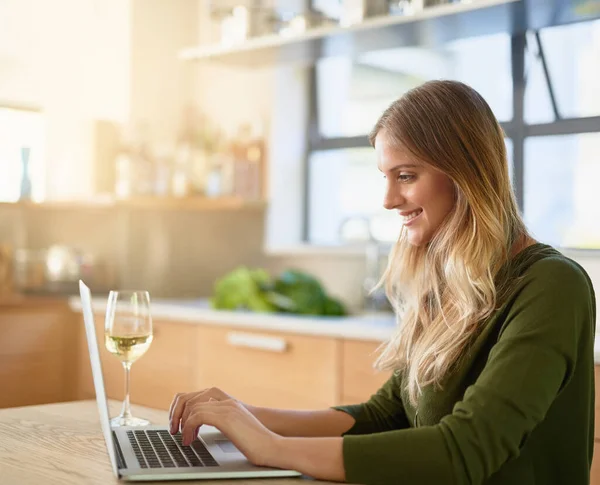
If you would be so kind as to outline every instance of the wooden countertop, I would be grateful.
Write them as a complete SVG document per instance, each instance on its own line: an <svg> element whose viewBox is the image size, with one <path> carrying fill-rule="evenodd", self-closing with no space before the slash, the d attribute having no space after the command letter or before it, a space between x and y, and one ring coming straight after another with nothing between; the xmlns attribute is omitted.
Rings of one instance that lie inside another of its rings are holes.
<svg viewBox="0 0 600 485"><path fill-rule="evenodd" d="M0 309L21 308L25 308L30 309L34 308L61 307L68 307L68 297L64 296L55 296L27 295L15 293L16 294L0 296Z"/></svg>
<svg viewBox="0 0 600 485"><path fill-rule="evenodd" d="M113 484L122 483L113 475L99 423L97 407L95 401L79 401L73 402L14 408L0 410L0 483L14 485L52 485ZM246 484L251 485L298 485L306 482L301 478L289 478L285 479L269 478L271 479L203 480L186 481L177 483L204 485ZM157 423L167 423L168 412L133 405L133 413ZM111 415L117 414L120 408L120 403L110 401ZM314 485L331 483L311 480Z"/></svg>

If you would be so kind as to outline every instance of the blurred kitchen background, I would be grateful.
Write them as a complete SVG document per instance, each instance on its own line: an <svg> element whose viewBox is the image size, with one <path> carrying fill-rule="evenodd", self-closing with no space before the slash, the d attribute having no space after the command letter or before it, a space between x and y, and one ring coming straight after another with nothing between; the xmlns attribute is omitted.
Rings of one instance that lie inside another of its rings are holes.
<svg viewBox="0 0 600 485"><path fill-rule="evenodd" d="M101 320L102 300L111 288L147 288L160 309L159 322L175 322L167 307L183 300L204 305L211 296L226 308L265 309L264 285L278 285L287 300L266 301L268 311L329 315L347 314L364 319L349 330L324 330L312 319L313 337L326 347L302 341L310 355L332 355L326 366L342 359L347 370L360 361L363 375L386 331L369 330L366 314L394 321L381 293L370 294L400 228L397 216L382 209L383 183L366 135L382 111L407 90L433 78L459 79L475 87L486 99L504 127L514 187L527 224L538 240L556 246L585 267L600 292L600 1L596 0L297 0L0 0L0 323L0 350L17 394L30 392L14 376L26 377L23 360L5 360L11 355L44 355L52 350L18 322L36 322L42 333L71 335L69 317L54 310L78 312L72 299L80 276L92 287ZM336 376L322 382L324 387L336 389L315 404L357 400L369 395L364 389L352 390L355 376ZM8 401L13 405L89 395L89 375L86 393L55 380L45 395ZM152 347L185 342L189 326L177 322L158 333ZM272 323L277 332L309 334L305 327L289 319ZM193 313L189 304L179 320L224 321L214 313ZM227 375L196 379L180 385L225 385ZM138 399L133 401L164 408L174 388L160 398ZM60 357L64 343L57 341L55 365L68 374L71 364ZM313 312L302 306L316 294L324 303ZM168 376L164 358L148 374ZM258 375L280 365L266 360ZM219 300L219 291L243 297ZM361 340L360 358L349 357ZM52 393L56 386L69 390L59 396ZM329 337L330 348L313 335Z"/></svg>

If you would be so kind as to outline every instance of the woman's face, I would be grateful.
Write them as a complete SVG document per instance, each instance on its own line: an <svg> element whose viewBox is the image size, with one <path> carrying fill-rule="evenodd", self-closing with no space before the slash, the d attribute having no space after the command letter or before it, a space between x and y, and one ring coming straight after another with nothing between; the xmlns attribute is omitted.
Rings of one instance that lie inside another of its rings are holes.
<svg viewBox="0 0 600 485"><path fill-rule="evenodd" d="M396 210L402 219L407 232L409 243L415 246L427 244L432 238L438 228L454 206L455 196L454 184L450 178L442 172L415 159L408 150L403 147L392 146L384 129L376 135L375 148L379 170L383 173L386 179L386 189L383 206L389 210Z"/></svg>

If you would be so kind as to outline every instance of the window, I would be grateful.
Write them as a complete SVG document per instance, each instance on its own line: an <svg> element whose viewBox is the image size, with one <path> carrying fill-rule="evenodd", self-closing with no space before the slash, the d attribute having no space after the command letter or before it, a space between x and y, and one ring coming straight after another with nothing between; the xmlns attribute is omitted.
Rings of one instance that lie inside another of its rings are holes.
<svg viewBox="0 0 600 485"><path fill-rule="evenodd" d="M39 112L12 108L0 107L0 169L2 173L0 180L0 202L14 202L22 198L38 201L44 198L45 171L44 156L44 128L42 116ZM24 169L26 170L24 178Z"/></svg>
<svg viewBox="0 0 600 485"><path fill-rule="evenodd" d="M375 151L371 147L314 152L310 158L309 229L309 239L312 243L322 245L331 245L339 243L342 224L350 218L361 217L378 220L371 228L378 238L387 241L393 241L398 237L400 229L400 221L398 217L391 217L387 214L396 215L382 208L385 185L385 180L376 167ZM389 221L389 224L382 224L382 221Z"/></svg>
<svg viewBox="0 0 600 485"><path fill-rule="evenodd" d="M510 179L513 180L514 176L514 172L513 151L513 144L511 139L509 138L505 138L505 142L507 157L507 161Z"/></svg>
<svg viewBox="0 0 600 485"><path fill-rule="evenodd" d="M371 222L369 228L373 237L383 242L393 242L398 238L401 227L400 219L395 212L383 209L383 200L385 189L385 180L376 167L375 151L370 147L312 152L309 162L309 231L308 238L311 243L319 245L334 245L342 242L341 229L343 223L352 218L366 218ZM512 172L511 142L506 138L509 171Z"/></svg>
<svg viewBox="0 0 600 485"><path fill-rule="evenodd" d="M525 59L525 91L522 117L513 114L513 96L520 94L519 83L512 80L513 64L511 52L523 45L520 38L503 34L453 41L435 49L407 47L368 53L355 58L333 58L319 61L316 66L317 126L318 138L308 159L307 221L305 231L306 242L314 244L338 244L342 242L339 227L350 218L366 218L371 221L371 232L383 241L394 241L399 231L399 221L392 218L381 208L384 189L375 166L375 155L371 148L363 148L368 133L384 109L409 89L431 79L456 79L471 85L483 95L511 138L506 139L509 170L528 227L540 241L560 247L600 249L600 196L592 181L600 179L600 62L600 20L595 20L528 32L522 54Z"/></svg>
<svg viewBox="0 0 600 485"><path fill-rule="evenodd" d="M598 90L600 83L600 20L544 29L540 31L540 39L543 52L545 56L559 115L564 118L596 116L600 114L600 96ZM532 33L528 38L527 77L525 108L525 122L530 123L547 123L555 120L548 88L546 83L538 45L535 37Z"/></svg>
<svg viewBox="0 0 600 485"><path fill-rule="evenodd" d="M597 187L600 176L600 133L589 134L527 138L525 146L525 206L524 214L527 225L536 238L549 244L562 247L593 248L600 249L600 192Z"/></svg>
<svg viewBox="0 0 600 485"><path fill-rule="evenodd" d="M367 134L385 108L407 91L429 80L442 78L460 80L470 84L486 98L499 120L509 120L512 116L512 99L510 49L510 38L506 33L480 38L454 41L437 50L414 47L399 48L372 52L362 55L355 61L345 57L327 58L319 61L316 67L317 95L320 133L325 138L357 136Z"/></svg>

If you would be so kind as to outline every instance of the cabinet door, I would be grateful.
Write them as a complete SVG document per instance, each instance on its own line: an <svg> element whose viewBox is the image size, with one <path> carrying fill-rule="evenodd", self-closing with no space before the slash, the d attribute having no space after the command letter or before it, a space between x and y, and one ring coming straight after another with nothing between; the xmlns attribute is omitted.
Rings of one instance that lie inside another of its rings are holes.
<svg viewBox="0 0 600 485"><path fill-rule="evenodd" d="M131 402L159 409L168 409L175 394L179 392L190 392L194 390L193 367L195 353L196 334L197 326L193 324L162 321L155 321L153 325L154 339L148 351L138 361L133 364L131 374Z"/></svg>
<svg viewBox="0 0 600 485"><path fill-rule="evenodd" d="M25 303L21 305L0 308L0 390L0 407L12 407L64 401L73 398L73 372L76 355L75 314L71 312L66 303L54 302L44 303Z"/></svg>
<svg viewBox="0 0 600 485"><path fill-rule="evenodd" d="M104 339L104 314L94 314L96 334L102 368L106 394L109 399L123 400L124 395L124 370L120 361L106 350ZM82 315L79 315L79 333L78 337L79 341L78 374L77 384L78 388L77 399L93 399L95 395L91 371L91 366L84 324Z"/></svg>
<svg viewBox="0 0 600 485"><path fill-rule="evenodd" d="M595 431L594 435L597 440L600 440L600 366L595 366Z"/></svg>
<svg viewBox="0 0 600 485"><path fill-rule="evenodd" d="M600 366L595 366L595 437L593 461L592 463L590 485L600 485Z"/></svg>
<svg viewBox="0 0 600 485"><path fill-rule="evenodd" d="M131 380L130 399L132 403L160 409L168 409L174 395L178 392L188 392L194 390L193 371L192 365L194 352L196 326L191 324L161 321L154 321L153 326L154 338L149 350L131 366ZM101 359L106 393L109 399L124 400L124 370L120 361L106 350L104 343L104 317L96 314L95 323ZM84 328L80 338L81 357L80 362L82 370L79 381L80 391L80 398L91 398L94 394L85 330Z"/></svg>
<svg viewBox="0 0 600 485"><path fill-rule="evenodd" d="M252 405L293 409L320 409L336 404L339 393L337 375L340 342L330 338L263 332L204 325L198 327L195 363L197 388L218 387L237 398Z"/></svg>
<svg viewBox="0 0 600 485"><path fill-rule="evenodd" d="M343 343L342 360L342 386L341 400L342 404L355 404L364 402L385 383L391 374L390 372L378 372L373 368L373 364L376 359L376 351L380 344L379 342L356 341L346 340Z"/></svg>
<svg viewBox="0 0 600 485"><path fill-rule="evenodd" d="M594 452L592 464L590 472L590 485L600 485L600 441L596 440L594 444Z"/></svg>

